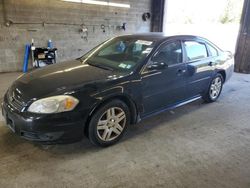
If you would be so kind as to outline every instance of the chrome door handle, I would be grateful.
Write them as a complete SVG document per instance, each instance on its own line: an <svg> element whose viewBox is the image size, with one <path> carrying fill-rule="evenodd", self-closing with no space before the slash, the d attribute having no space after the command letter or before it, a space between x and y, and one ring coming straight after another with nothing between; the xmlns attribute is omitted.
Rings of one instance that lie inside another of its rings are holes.
<svg viewBox="0 0 250 188"><path fill-rule="evenodd" d="M184 69L180 69L177 71L177 75L180 75L186 72L186 70Z"/></svg>
<svg viewBox="0 0 250 188"><path fill-rule="evenodd" d="M213 66L214 65L214 61L213 63L212 61L208 63L209 66Z"/></svg>

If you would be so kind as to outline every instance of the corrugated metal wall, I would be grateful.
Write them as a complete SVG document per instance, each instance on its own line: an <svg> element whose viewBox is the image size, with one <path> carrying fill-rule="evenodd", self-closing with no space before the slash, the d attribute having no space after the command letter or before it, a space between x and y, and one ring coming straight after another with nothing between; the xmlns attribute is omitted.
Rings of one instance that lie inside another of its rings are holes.
<svg viewBox="0 0 250 188"><path fill-rule="evenodd" d="M241 22L241 26L238 38L238 40L236 48L235 63L235 70L236 72L245 73L250 73L250 0L245 0L243 10Z"/></svg>

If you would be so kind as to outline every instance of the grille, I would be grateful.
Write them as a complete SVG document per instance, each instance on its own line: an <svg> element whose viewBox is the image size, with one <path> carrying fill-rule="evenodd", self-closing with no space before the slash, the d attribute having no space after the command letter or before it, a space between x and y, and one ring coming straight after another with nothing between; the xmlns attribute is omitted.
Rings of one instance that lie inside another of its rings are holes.
<svg viewBox="0 0 250 188"><path fill-rule="evenodd" d="M7 96L8 104L15 109L19 111L23 111L21 110L25 107L24 106L21 101L19 101L16 97L15 92L8 91Z"/></svg>

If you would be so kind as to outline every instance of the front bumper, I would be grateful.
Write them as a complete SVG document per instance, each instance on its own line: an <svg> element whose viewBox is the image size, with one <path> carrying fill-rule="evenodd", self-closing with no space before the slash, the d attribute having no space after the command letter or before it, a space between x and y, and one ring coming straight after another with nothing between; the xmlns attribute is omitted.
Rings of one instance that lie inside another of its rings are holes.
<svg viewBox="0 0 250 188"><path fill-rule="evenodd" d="M26 112L20 112L13 108L12 105L7 102L6 95L2 104L2 113L6 121L6 124L13 132L21 137L31 141L35 141L42 142L47 144L62 143L68 143L77 141L81 140L84 134L84 129L87 117L84 117L83 114L89 114L86 112L80 112L74 111L55 114L37 114Z"/></svg>

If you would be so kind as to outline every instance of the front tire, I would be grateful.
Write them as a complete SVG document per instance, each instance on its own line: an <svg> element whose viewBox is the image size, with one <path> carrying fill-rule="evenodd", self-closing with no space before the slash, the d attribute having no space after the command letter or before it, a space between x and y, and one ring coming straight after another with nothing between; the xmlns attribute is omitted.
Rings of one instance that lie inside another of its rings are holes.
<svg viewBox="0 0 250 188"><path fill-rule="evenodd" d="M217 73L212 80L209 86L209 88L207 92L203 98L205 101L209 103L214 102L218 99L221 93L223 86L224 80L221 74L219 73Z"/></svg>
<svg viewBox="0 0 250 188"><path fill-rule="evenodd" d="M114 100L110 102L105 104L98 109L94 114L91 119L89 124L88 131L89 140L95 145L106 147L114 144L119 141L122 137L128 126L130 121L130 115L128 106L123 102L119 100Z"/></svg>

